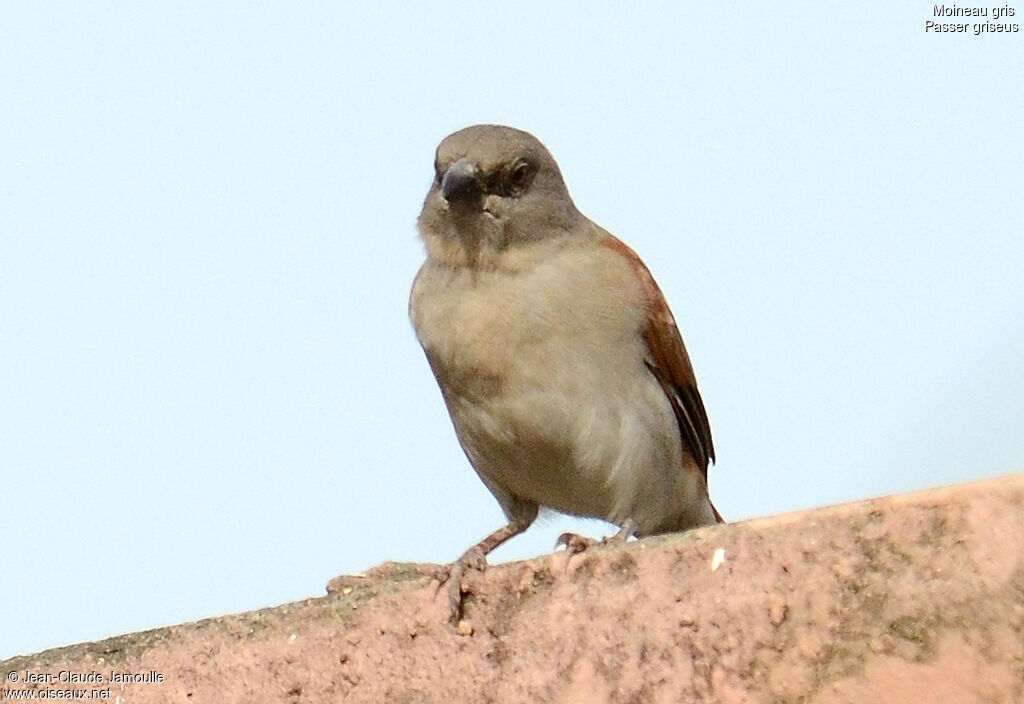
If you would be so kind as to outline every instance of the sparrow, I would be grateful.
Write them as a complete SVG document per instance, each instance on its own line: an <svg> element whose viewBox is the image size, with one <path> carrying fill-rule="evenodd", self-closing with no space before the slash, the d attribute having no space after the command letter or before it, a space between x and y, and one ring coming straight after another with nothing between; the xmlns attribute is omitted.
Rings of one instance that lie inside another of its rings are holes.
<svg viewBox="0 0 1024 704"><path fill-rule="evenodd" d="M436 149L434 176L417 223L427 256L413 283L409 306L411 322L439 386L461 447L481 480L497 500L509 522L473 546L452 565L459 578L467 567L485 569L487 553L531 526L541 507L573 515L603 519L621 528L613 541L680 531L724 521L708 497L707 470L715 455L709 423L686 349L666 300L647 267L630 247L583 215L574 205L557 164L547 148L531 134L505 125L473 125L447 136ZM559 539L572 547L582 540L568 535Z"/></svg>

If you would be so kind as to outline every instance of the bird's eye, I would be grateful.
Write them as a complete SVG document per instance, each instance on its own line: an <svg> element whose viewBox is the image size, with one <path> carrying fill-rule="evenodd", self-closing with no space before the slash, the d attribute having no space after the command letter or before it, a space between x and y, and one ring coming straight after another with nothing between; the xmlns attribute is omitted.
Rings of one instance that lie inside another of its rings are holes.
<svg viewBox="0 0 1024 704"><path fill-rule="evenodd" d="M509 177L509 184L512 190L518 192L523 190L528 184L530 176L530 169L529 164L525 162L521 162L514 168Z"/></svg>

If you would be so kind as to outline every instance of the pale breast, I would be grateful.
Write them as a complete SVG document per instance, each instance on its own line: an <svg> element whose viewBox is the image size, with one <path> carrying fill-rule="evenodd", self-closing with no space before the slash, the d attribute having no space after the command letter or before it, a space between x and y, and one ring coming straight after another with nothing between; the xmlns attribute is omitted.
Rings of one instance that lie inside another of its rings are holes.
<svg viewBox="0 0 1024 704"><path fill-rule="evenodd" d="M613 253L594 247L564 246L552 256L546 256L530 269L513 271L441 267L427 260L414 282L409 311L419 339L429 357L446 376L445 381L456 386L448 391L459 392L463 385L476 386L473 377L500 378L506 384L562 386L586 383L589 375L612 373L624 362L633 364L642 356L639 332L642 322L642 293L628 265Z"/></svg>

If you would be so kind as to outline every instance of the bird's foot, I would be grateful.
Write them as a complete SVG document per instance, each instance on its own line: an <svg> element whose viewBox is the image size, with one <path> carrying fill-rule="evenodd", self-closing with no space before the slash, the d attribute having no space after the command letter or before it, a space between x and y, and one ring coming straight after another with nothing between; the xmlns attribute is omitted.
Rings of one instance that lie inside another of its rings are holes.
<svg viewBox="0 0 1024 704"><path fill-rule="evenodd" d="M561 534L556 541L555 550L564 546L569 553L576 554L583 552L595 546L618 545L625 543L635 531L634 524L630 521L625 524L614 535L597 540L569 532Z"/></svg>
<svg viewBox="0 0 1024 704"><path fill-rule="evenodd" d="M555 549L565 547L568 552L572 554L582 553L593 546L603 544L606 539L600 541L573 533L567 532L560 535L556 540Z"/></svg>
<svg viewBox="0 0 1024 704"><path fill-rule="evenodd" d="M464 599L466 592L463 585L463 579L467 571L474 569L481 572L485 571L487 567L486 555L482 547L478 545L471 548L452 564L445 567L443 574L439 576L440 583L437 591L444 589L446 593L450 622L454 625L458 625L463 618L464 612Z"/></svg>
<svg viewBox="0 0 1024 704"><path fill-rule="evenodd" d="M536 505L526 505L525 512L521 518L513 521L493 532L468 550L456 561L444 569L445 576L441 577L438 592L444 587L447 592L450 620L463 634L472 632L471 626L463 620L464 610L464 596L467 592L463 584L463 579L467 570L474 569L483 573L487 567L487 555L510 538L521 533L527 529L536 516L537 510Z"/></svg>

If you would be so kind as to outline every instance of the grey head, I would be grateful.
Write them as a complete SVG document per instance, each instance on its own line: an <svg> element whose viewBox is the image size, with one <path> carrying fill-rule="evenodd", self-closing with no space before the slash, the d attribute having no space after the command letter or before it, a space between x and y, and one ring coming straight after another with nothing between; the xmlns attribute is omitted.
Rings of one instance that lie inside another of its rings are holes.
<svg viewBox="0 0 1024 704"><path fill-rule="evenodd" d="M499 251L518 244L567 236L581 218L570 197L557 164L545 146L531 134L511 127L496 125L476 125L454 132L441 142L436 151L434 180L427 194L418 223L429 249L431 238L443 241L445 247L457 246L471 253L483 250Z"/></svg>

